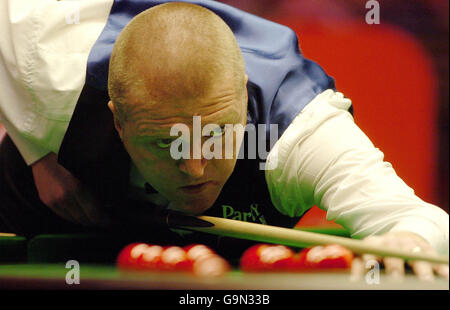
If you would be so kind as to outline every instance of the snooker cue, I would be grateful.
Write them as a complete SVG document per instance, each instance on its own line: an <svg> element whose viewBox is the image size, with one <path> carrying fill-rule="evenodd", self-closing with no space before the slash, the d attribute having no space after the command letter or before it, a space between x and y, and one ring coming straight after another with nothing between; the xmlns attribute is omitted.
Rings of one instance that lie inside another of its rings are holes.
<svg viewBox="0 0 450 310"><path fill-rule="evenodd" d="M371 254L383 257L397 257L406 260L414 260L442 264L449 264L449 256L433 255L419 252L417 253L381 246L371 245L361 240L304 231L293 229L234 220L208 216L198 216L197 219L213 224L214 225L200 227L196 225L180 225L179 228L184 228L192 230L224 236L263 242L279 244L296 247L301 247L317 245L338 244L358 254Z"/></svg>
<svg viewBox="0 0 450 310"><path fill-rule="evenodd" d="M6 233L0 232L0 237L12 237L16 236L16 234L10 233Z"/></svg>

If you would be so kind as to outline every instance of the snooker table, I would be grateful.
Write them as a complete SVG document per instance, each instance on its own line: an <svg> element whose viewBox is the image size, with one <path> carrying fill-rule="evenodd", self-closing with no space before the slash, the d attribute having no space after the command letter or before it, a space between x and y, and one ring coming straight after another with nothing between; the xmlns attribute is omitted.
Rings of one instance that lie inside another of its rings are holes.
<svg viewBox="0 0 450 310"><path fill-rule="evenodd" d="M368 283L364 277L358 281L351 281L349 270L338 270L294 273L282 272L249 273L243 272L234 264L231 271L221 277L213 278L203 278L180 272L137 272L118 270L115 265L115 260L121 248L131 240L121 240L108 236L92 234L64 235L39 235L29 239L18 236L0 236L0 289L46 289L69 290L77 289L88 290L449 290L449 282L439 277L433 282L424 282L419 280L409 271L402 281L390 280L380 268L378 283ZM79 284L66 284L66 276L71 269L65 265L68 260L79 260ZM302 229L315 232L344 236L349 236L344 229L325 227L302 228Z"/></svg>

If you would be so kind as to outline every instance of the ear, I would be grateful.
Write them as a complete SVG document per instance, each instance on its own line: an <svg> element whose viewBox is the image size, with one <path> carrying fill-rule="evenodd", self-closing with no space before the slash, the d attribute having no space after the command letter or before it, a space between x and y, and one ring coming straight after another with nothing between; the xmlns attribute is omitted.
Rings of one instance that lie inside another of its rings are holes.
<svg viewBox="0 0 450 310"><path fill-rule="evenodd" d="M122 139L122 134L123 132L122 127L118 119L116 109L114 103L111 101L108 102L108 107L111 111L113 115L114 121L114 125L121 139Z"/></svg>

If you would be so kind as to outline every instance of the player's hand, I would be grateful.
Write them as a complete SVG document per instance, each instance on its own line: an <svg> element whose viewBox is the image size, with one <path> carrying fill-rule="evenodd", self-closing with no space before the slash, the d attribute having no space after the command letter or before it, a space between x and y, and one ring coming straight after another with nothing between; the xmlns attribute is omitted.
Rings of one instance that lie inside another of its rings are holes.
<svg viewBox="0 0 450 310"><path fill-rule="evenodd" d="M413 252L420 252L432 254L437 254L428 242L418 235L410 232L391 232L380 236L370 236L364 239L367 242L374 245L389 247ZM405 274L405 261L400 258L387 257L381 258L371 254L365 254L360 257L355 258L352 265L352 278L355 280L361 278L365 272L367 272L366 266L370 266L370 260L384 263L385 272L393 279L401 280ZM435 274L444 277L448 280L449 276L449 269L448 265L435 264L422 261L408 261L407 263L412 269L419 279L427 281L434 281Z"/></svg>
<svg viewBox="0 0 450 310"><path fill-rule="evenodd" d="M50 153L32 165L32 172L40 200L59 216L73 223L85 226L106 226L110 223L105 214L102 214L98 205L93 197L72 174L57 162L57 154Z"/></svg>

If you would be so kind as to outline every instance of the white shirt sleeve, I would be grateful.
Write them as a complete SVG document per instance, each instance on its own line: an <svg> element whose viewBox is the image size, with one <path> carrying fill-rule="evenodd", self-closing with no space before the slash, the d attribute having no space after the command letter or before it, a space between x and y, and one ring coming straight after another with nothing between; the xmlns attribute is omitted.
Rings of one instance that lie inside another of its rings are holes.
<svg viewBox="0 0 450 310"><path fill-rule="evenodd" d="M102 0L90 1L86 0L72 1L38 0L1 0L0 5L0 120L15 143L27 164L31 164L48 153L53 152L57 153L85 81L87 60L90 50L105 26L113 0Z"/></svg>
<svg viewBox="0 0 450 310"><path fill-rule="evenodd" d="M347 228L353 237L360 238L375 234L381 234L390 231L407 231L414 232L422 236L441 254L449 254L449 218L447 213L438 207L425 202L415 195L413 189L407 186L395 172L390 163L383 161L384 155L355 124L351 115L347 110L352 101L331 90L327 90L313 99L295 119L275 145L269 154L267 164L273 170L266 170L266 178L273 203L281 213L291 216L299 216L315 205L327 211L327 220L333 220Z"/></svg>

